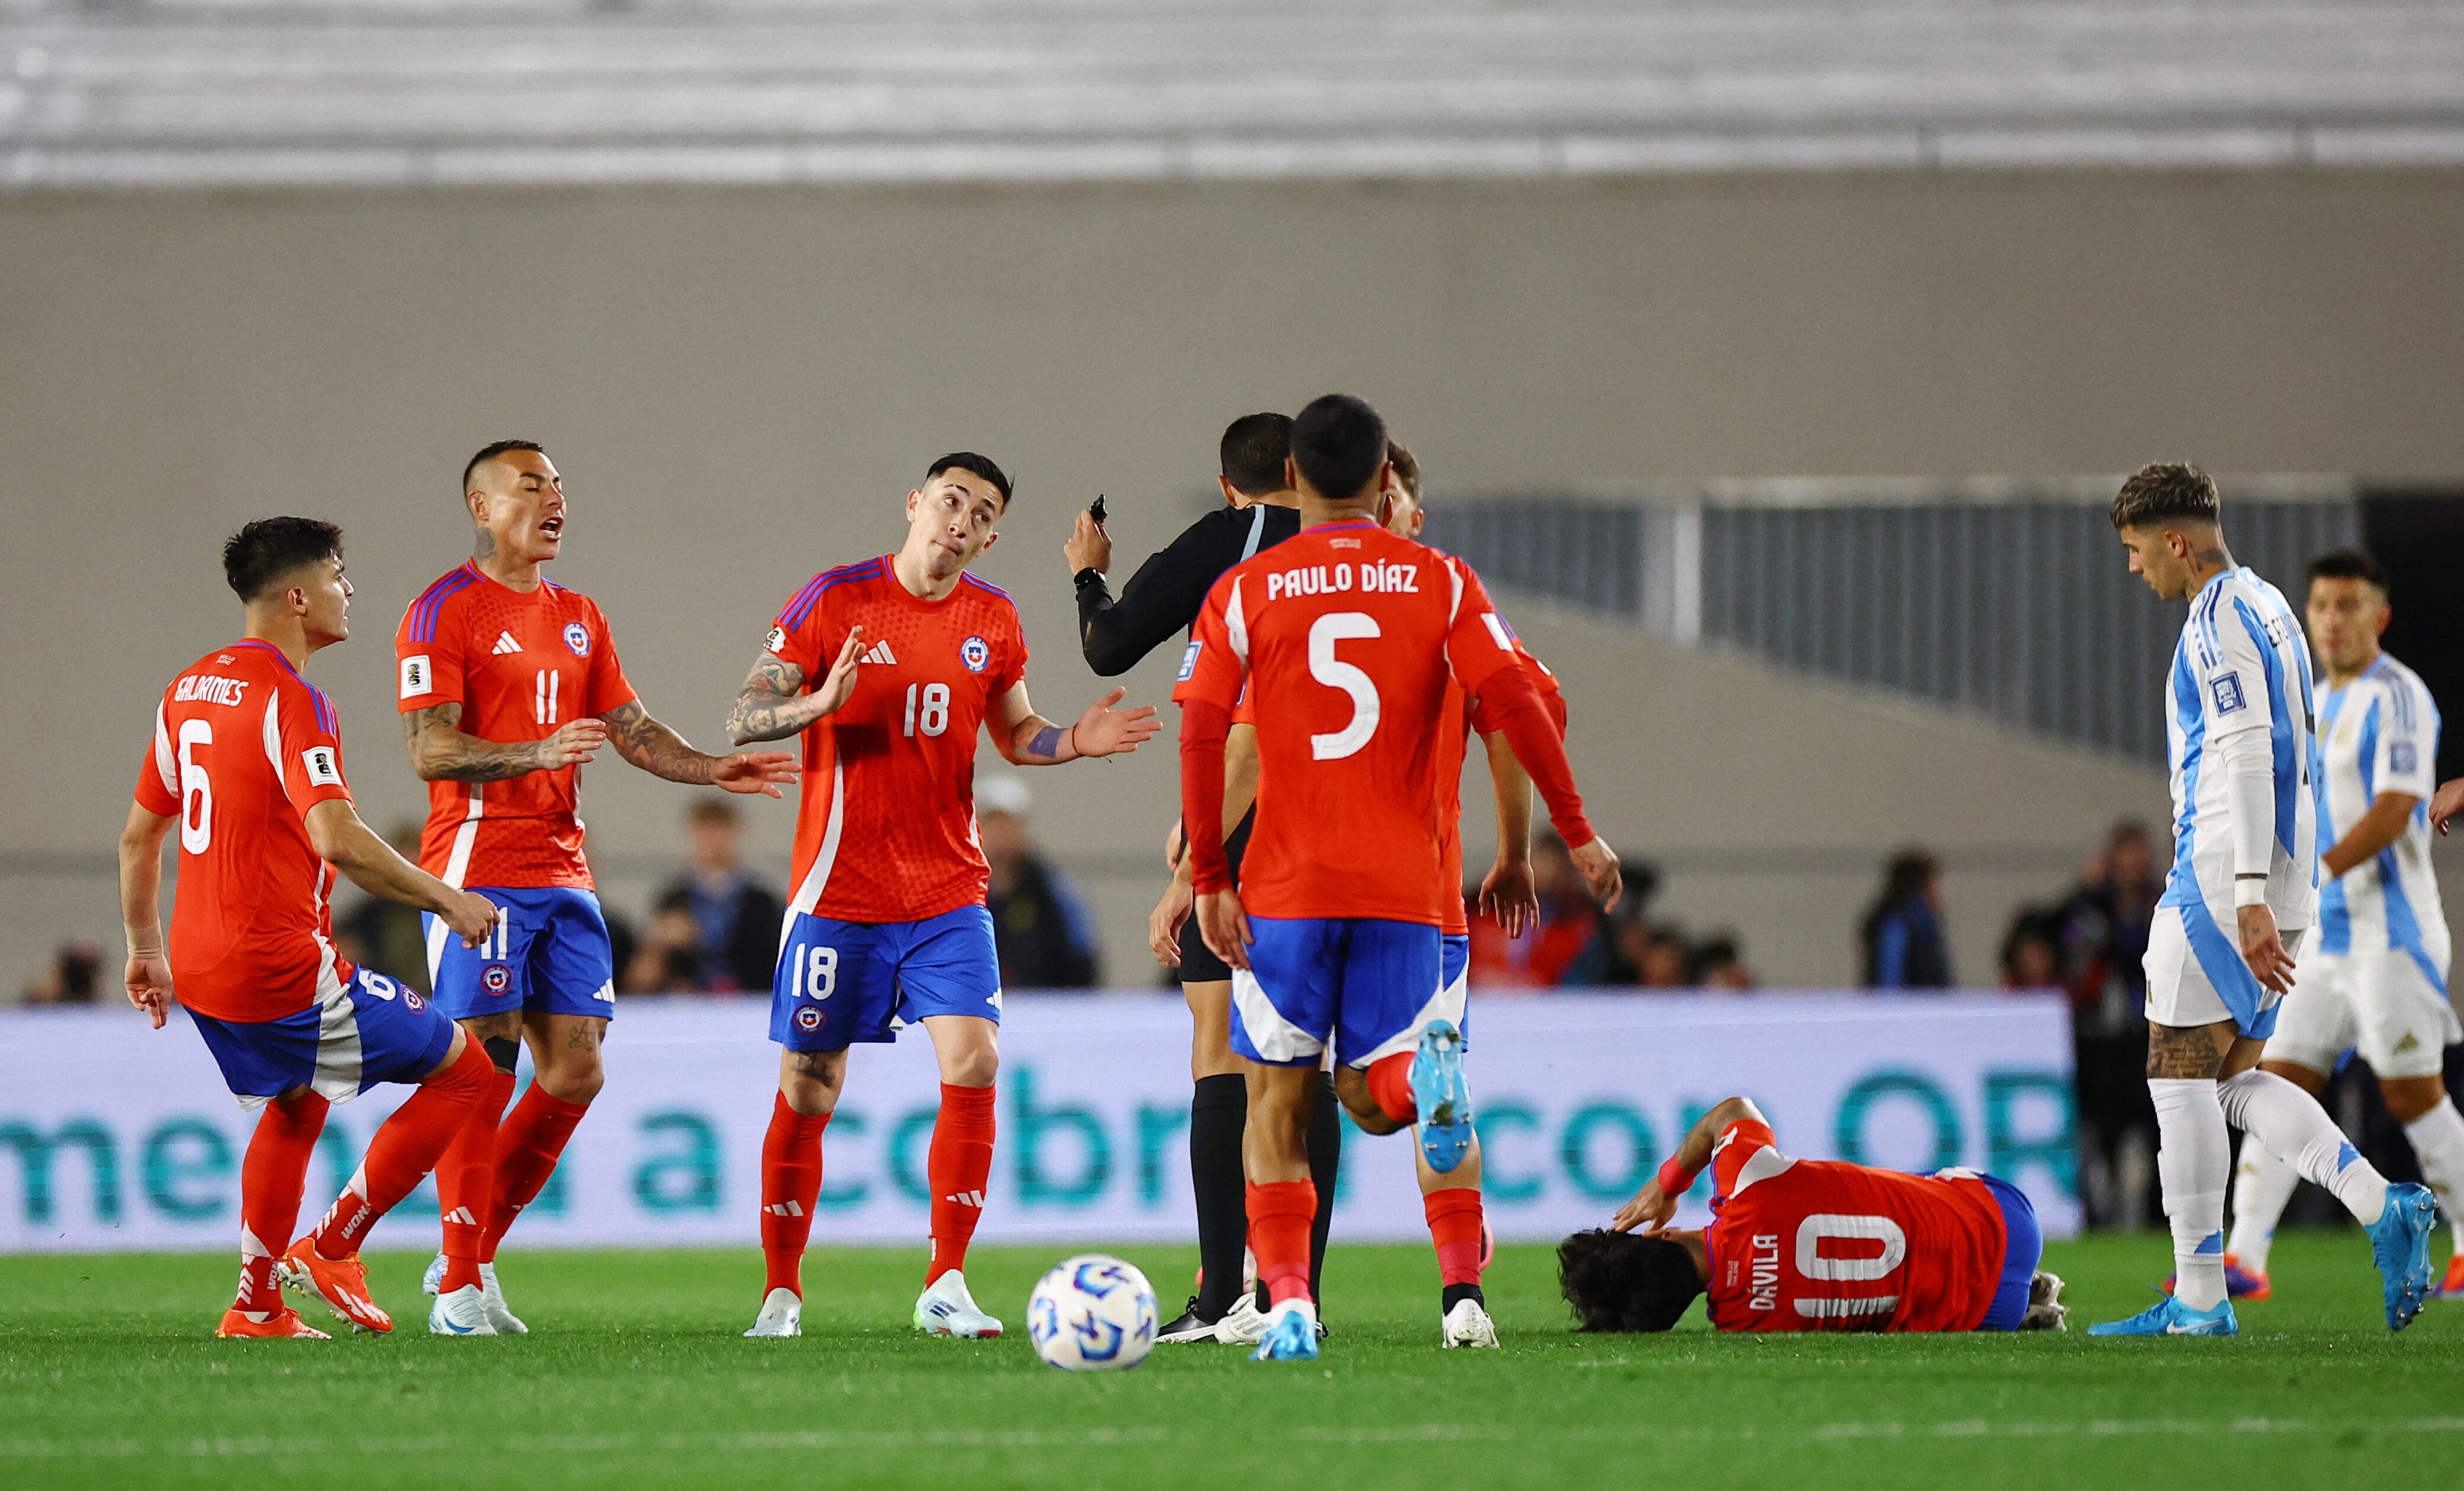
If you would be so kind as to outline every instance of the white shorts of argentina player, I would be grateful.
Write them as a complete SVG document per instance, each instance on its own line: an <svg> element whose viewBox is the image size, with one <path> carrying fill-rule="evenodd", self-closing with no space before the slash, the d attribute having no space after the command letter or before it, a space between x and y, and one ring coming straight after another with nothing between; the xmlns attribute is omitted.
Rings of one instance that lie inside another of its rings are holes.
<svg viewBox="0 0 2464 1491"><path fill-rule="evenodd" d="M2412 954L2397 951L2342 955L2315 952L2299 964L2293 992L2285 998L2264 1054L2269 1060L2290 1061L2322 1073L2332 1071L2343 1050L2356 1049L2377 1078L2427 1078L2441 1074L2445 1046L2464 1041L2464 1030L2449 999Z"/></svg>
<svg viewBox="0 0 2464 1491"><path fill-rule="evenodd" d="M2232 1021L2242 1035L2264 1039L2275 1030L2280 996L2261 985L2241 955L2237 908L2264 904L2288 952L2295 957L2317 910L2317 809L2311 774L2313 689L2307 642L2283 595L2245 567L2219 572L2194 598L2167 676L2166 711L2176 854L2157 910L2145 961L2148 1021L2179 1029Z"/></svg>

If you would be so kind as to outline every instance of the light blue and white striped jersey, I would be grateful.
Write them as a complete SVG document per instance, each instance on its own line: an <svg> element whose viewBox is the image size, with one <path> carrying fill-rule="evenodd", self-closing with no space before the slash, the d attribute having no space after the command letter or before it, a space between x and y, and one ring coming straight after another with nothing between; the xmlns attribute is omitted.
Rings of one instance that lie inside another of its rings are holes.
<svg viewBox="0 0 2464 1491"><path fill-rule="evenodd" d="M2283 594L2244 565L2214 576L2193 599L2167 684L2167 730L2176 855L2161 905L2179 908L2194 922L2202 912L2219 932L2235 925L2232 829L2227 783L2214 753L2219 742L2245 730L2265 730L2269 738L2276 819L2266 899L2280 932L2312 927L2318 899L2312 674L2306 636Z"/></svg>
<svg viewBox="0 0 2464 1491"><path fill-rule="evenodd" d="M2319 844L2321 854L2351 830L2381 793L2403 793L2420 800L2401 835L2376 856L2326 884L2321 894L2320 949L2334 954L2409 953L2443 991L2452 944L2430 858L2429 800L2433 794L2441 718L2428 690L2415 672L2384 652L2361 676L2324 695L2319 725L2323 766L2317 788Z"/></svg>

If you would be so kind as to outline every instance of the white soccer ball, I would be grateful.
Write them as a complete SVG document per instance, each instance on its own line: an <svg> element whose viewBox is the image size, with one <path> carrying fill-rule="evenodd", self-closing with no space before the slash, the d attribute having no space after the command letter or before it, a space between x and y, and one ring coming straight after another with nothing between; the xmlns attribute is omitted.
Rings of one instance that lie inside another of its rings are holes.
<svg viewBox="0 0 2464 1491"><path fill-rule="evenodd" d="M1083 1255L1065 1260L1045 1274L1033 1290L1027 1307L1027 1332L1035 1350L1045 1363L1065 1370L1124 1370L1144 1361L1154 1346L1160 1324L1156 1297L1147 1278L1135 1266L1104 1255Z"/></svg>

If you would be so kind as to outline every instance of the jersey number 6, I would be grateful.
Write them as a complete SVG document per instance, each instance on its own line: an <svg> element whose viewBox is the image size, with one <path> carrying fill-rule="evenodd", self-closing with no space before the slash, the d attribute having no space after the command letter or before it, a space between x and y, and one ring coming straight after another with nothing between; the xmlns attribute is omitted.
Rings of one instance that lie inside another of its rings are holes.
<svg viewBox="0 0 2464 1491"><path fill-rule="evenodd" d="M203 765L194 759L191 753L197 746L212 744L213 735L209 722L200 719L183 720L178 735L177 757L181 794L180 838L184 852L203 855L210 844L212 799L209 777Z"/></svg>
<svg viewBox="0 0 2464 1491"><path fill-rule="evenodd" d="M1342 730L1310 735L1312 759L1325 760L1346 758L1361 750L1371 738L1380 719L1381 703L1372 677L1358 667L1338 660L1334 648L1339 641L1376 638L1381 634L1376 620L1364 612L1333 612L1319 617L1310 626L1308 641L1309 671L1314 680L1351 695L1355 713Z"/></svg>

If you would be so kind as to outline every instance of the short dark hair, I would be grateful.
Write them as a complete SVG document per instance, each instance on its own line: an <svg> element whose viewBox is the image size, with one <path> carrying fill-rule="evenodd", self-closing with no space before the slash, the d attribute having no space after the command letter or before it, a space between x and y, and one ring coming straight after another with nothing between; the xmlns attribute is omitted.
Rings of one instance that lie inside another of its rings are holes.
<svg viewBox="0 0 2464 1491"><path fill-rule="evenodd" d="M1417 459L1406 446L1389 437L1388 444L1388 457L1406 492L1417 502L1422 495L1421 472Z"/></svg>
<svg viewBox="0 0 2464 1491"><path fill-rule="evenodd" d="M279 516L251 521L227 540L222 554L227 581L243 602L254 602L277 581L304 565L340 555L342 547L342 532L335 523L297 516Z"/></svg>
<svg viewBox="0 0 2464 1491"><path fill-rule="evenodd" d="M1360 398L1344 394L1329 394L1312 401L1294 420L1291 434L1291 454L1303 476L1319 494L1336 502L1355 498L1367 489L1389 456L1385 424L1374 408Z"/></svg>
<svg viewBox="0 0 2464 1491"><path fill-rule="evenodd" d="M1578 1330L1590 1332L1659 1332L1670 1329L1705 1287L1689 1250L1672 1239L1592 1228L1566 1238L1557 1250L1561 1293L1575 1314Z"/></svg>
<svg viewBox="0 0 2464 1491"><path fill-rule="evenodd" d="M2313 581L2324 579L2359 580L2378 589L2383 596L2388 593L2388 583L2385 571L2377 561L2365 552L2349 548L2332 551L2317 558L2309 567L2308 578Z"/></svg>
<svg viewBox="0 0 2464 1491"><path fill-rule="evenodd" d="M544 454L543 448L536 442L518 439L509 439L493 442L483 447L467 462L463 471L461 493L467 494L472 489L473 477L479 467L506 454L518 451L527 451Z"/></svg>
<svg viewBox="0 0 2464 1491"><path fill-rule="evenodd" d="M974 452L958 451L938 457L928 469L925 479L927 483L952 470L963 471L992 484L1000 493L1003 514L1012 496L1012 486L1009 478L1001 468L987 457Z"/></svg>
<svg viewBox="0 0 2464 1491"><path fill-rule="evenodd" d="M2116 529L2182 520L2219 522L2222 503L2214 480L2194 463L2160 463L2145 466L2125 480L2110 506L2110 519Z"/></svg>
<svg viewBox="0 0 2464 1491"><path fill-rule="evenodd" d="M1285 463L1291 449L1290 434L1293 423L1290 416L1276 412L1261 412L1241 417L1226 427L1220 443L1220 471L1237 491L1250 496L1262 496L1286 490Z"/></svg>

